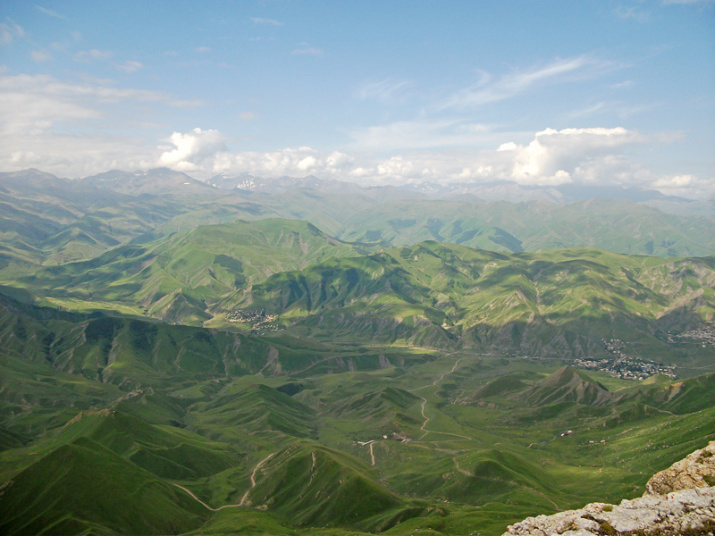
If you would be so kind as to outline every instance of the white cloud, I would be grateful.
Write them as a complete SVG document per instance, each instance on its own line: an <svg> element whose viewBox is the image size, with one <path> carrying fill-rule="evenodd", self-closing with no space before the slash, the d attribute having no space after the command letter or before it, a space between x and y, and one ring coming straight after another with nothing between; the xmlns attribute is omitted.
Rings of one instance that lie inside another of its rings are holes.
<svg viewBox="0 0 715 536"><path fill-rule="evenodd" d="M531 141L525 144L503 140L504 135L492 132L481 125L476 125L477 135L495 139L501 136L502 141L494 144L495 150L417 150L385 157L339 153L327 155L307 147L262 153L258 152L218 153L214 162L214 171L248 173L269 177L285 175L303 176L308 173L325 178L357 178L366 184L400 184L425 181L442 183L463 182L507 181L525 185L557 185L565 183L653 185L658 178L629 159L625 152L630 146L653 141L633 131L620 127L613 128L549 129L535 133ZM401 135L400 129L410 130L415 125L395 124L392 131L383 133L385 141L392 135ZM418 139L411 139L410 143L419 143Z"/></svg>
<svg viewBox="0 0 715 536"><path fill-rule="evenodd" d="M130 169L154 167L161 153L157 148L155 138L150 144L140 138L112 135L113 128L123 129L130 123L145 128L147 106L185 106L193 103L179 101L165 93L116 87L113 80L86 79L82 82L68 83L47 75L19 75L15 76L0 76L0 170L35 167L64 176L80 176L114 168ZM142 104L141 113L137 112L137 104Z"/></svg>
<svg viewBox="0 0 715 536"><path fill-rule="evenodd" d="M624 148L644 140L639 134L620 127L608 129L603 128L569 129L560 130L548 129L537 133L532 141L526 146L512 146L513 164L510 179L521 184L560 184L579 180L585 182L601 182L609 179L605 172L614 173L613 163L628 163L619 158Z"/></svg>
<svg viewBox="0 0 715 536"><path fill-rule="evenodd" d="M337 151L326 154L308 147L288 148L279 151L261 152L220 153L216 155L212 172L236 173L236 174L248 172L255 175L267 177L294 176L304 176L308 174L315 174L324 178L333 178L344 177L355 168L354 158L345 153Z"/></svg>
<svg viewBox="0 0 715 536"><path fill-rule="evenodd" d="M487 144L495 140L488 125L451 119L431 120L402 121L350 131L348 135L354 140L347 146L352 150L363 151L377 151L384 152L402 149L421 149L445 147L470 146L472 147Z"/></svg>
<svg viewBox="0 0 715 536"><path fill-rule="evenodd" d="M196 52L201 53L207 53L211 52L212 49L210 47L206 46L201 46L196 48Z"/></svg>
<svg viewBox="0 0 715 536"><path fill-rule="evenodd" d="M399 184L427 182L442 183L484 183L502 181L529 186L554 186L567 183L602 185L639 186L658 189L666 193L688 197L706 196L715 192L715 180L699 180L692 175L658 176L630 159L626 153L627 148L644 143L658 143L662 142L621 127L614 128L548 129L535 133L531 141L525 144L506 141L494 144L495 150L417 150L385 157L361 153L351 154L339 151L327 154L308 147L292 148L266 152L249 151L232 153L223 146L224 138L218 132L195 130L187 134L174 133L171 138L174 149L165 151L158 163L178 170L191 171L206 176L216 173L246 173L266 177L315 175L319 178L358 181L364 185Z"/></svg>
<svg viewBox="0 0 715 536"><path fill-rule="evenodd" d="M225 137L216 130L203 130L195 127L191 132L184 134L175 131L168 140L175 148L162 152L157 164L162 167L168 167L182 171L189 171L200 169L202 163L212 158L217 153L225 150Z"/></svg>
<svg viewBox="0 0 715 536"><path fill-rule="evenodd" d="M619 18L626 20L632 20L641 23L649 22L651 19L650 13L644 9L638 6L619 6L614 9L615 15Z"/></svg>
<svg viewBox="0 0 715 536"><path fill-rule="evenodd" d="M38 5L34 6L42 13L48 16L59 19L67 21L68 19L67 17L56 12L50 9L48 9Z"/></svg>
<svg viewBox="0 0 715 536"><path fill-rule="evenodd" d="M410 81L400 80L394 80L389 78L376 82L367 83L357 89L354 93L355 98L362 100L374 99L383 102L388 102L394 99L397 94L404 88L410 85Z"/></svg>
<svg viewBox="0 0 715 536"><path fill-rule="evenodd" d="M23 28L19 26L16 22L8 17L6 20L10 23L0 23L0 45L7 45L13 42L17 38L21 38L25 36L25 32Z"/></svg>
<svg viewBox="0 0 715 536"><path fill-rule="evenodd" d="M74 57L75 61L81 62L85 62L100 61L106 60L112 57L112 53L109 51L104 51L96 49L91 49L77 52Z"/></svg>
<svg viewBox="0 0 715 536"><path fill-rule="evenodd" d="M282 26L283 24L282 22L272 19L257 17L251 17L250 19L254 25L277 26Z"/></svg>
<svg viewBox="0 0 715 536"><path fill-rule="evenodd" d="M257 113L249 111L245 111L240 113L238 117L242 121L251 121L259 118L260 117Z"/></svg>
<svg viewBox="0 0 715 536"><path fill-rule="evenodd" d="M609 87L613 89L627 89L631 88L634 84L632 80L627 80L619 83L611 84Z"/></svg>
<svg viewBox="0 0 715 536"><path fill-rule="evenodd" d="M135 61L127 61L122 64L117 65L117 69L124 72L129 74L137 71L143 68L145 66L141 62Z"/></svg>
<svg viewBox="0 0 715 536"><path fill-rule="evenodd" d="M32 60L38 63L44 62L52 59L52 55L47 52L43 50L38 50L36 51L32 51L31 53Z"/></svg>
<svg viewBox="0 0 715 536"><path fill-rule="evenodd" d="M114 86L114 81L97 79L83 83L76 83L64 82L48 75L23 75L0 77L0 96L11 95L21 95L31 107L33 103L40 103L51 100L57 103L65 102L69 104L88 108L100 103L118 103L130 101L153 103L161 103L172 107L183 108L202 105L201 101L190 101L178 100L166 93L148 90L119 88ZM15 123L12 118L13 114L22 112L11 107L3 107L7 114L9 124Z"/></svg>
<svg viewBox="0 0 715 536"><path fill-rule="evenodd" d="M479 82L452 95L437 106L437 110L454 109L467 109L510 98L520 94L539 83L564 79L567 75L592 76L596 73L612 67L609 63L583 56L573 58L557 60L543 66L524 71L514 72L494 80L488 73L480 72L480 78Z"/></svg>
<svg viewBox="0 0 715 536"><path fill-rule="evenodd" d="M705 179L686 173L663 176L649 171L628 156L627 149L638 144L665 143L670 140L646 137L625 128L546 129L533 134L528 144L502 140L489 150L418 150L382 157L368 154L337 151L326 153L308 147L290 148L273 151L228 151L226 137L216 130L196 128L186 133L175 132L159 146L138 140L103 135L79 136L59 135L52 130L57 122L95 121L102 113L86 105L84 100L73 102L57 97L31 101L19 95L6 99L9 94L1 89L4 76L0 79L0 125L10 110L24 109L25 117L14 116L16 131L0 130L0 170L35 167L62 175L81 176L116 168L129 170L163 166L187 172L201 179L217 173L249 174L266 177L314 175L318 178L357 181L364 185L400 184L425 182L477 184L498 181L515 184L547 186L568 183L596 185L638 186L657 189L667 194L696 198L715 194L715 177Z"/></svg>
<svg viewBox="0 0 715 536"><path fill-rule="evenodd" d="M667 195L671 195L689 198L697 198L704 199L715 195L715 176L705 179L689 174L682 174L678 175L669 175L656 178L652 183L652 187Z"/></svg>

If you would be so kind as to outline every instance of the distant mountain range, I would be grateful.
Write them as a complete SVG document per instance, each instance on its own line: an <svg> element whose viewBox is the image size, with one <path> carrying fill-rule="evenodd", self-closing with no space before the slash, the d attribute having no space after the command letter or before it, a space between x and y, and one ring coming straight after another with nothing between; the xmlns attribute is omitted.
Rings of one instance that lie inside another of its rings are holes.
<svg viewBox="0 0 715 536"><path fill-rule="evenodd" d="M668 256L697 256L715 254L715 201L693 202L659 196L652 192L621 191L621 198L600 198L593 189L594 199L564 202L542 201L519 202L485 201L464 193L437 199L405 188L385 187L363 189L347 183L325 182L313 178L264 180L253 177L253 189L220 189L176 171L160 169L133 173L113 171L79 180L65 180L34 170L0 174L0 232L4 238L0 256L18 256L34 262L80 260L131 240L147 240L148 233L156 237L189 230L201 224L229 223L237 219L252 220L275 217L306 220L337 239L373 243L383 247L409 245L426 239L506 252L533 251L551 248L590 246L620 253Z"/></svg>
<svg viewBox="0 0 715 536"><path fill-rule="evenodd" d="M446 184L428 183L411 183L397 188L406 192L413 192L436 198L442 198L463 195L472 195L482 200L496 201L503 200L517 202L539 200L545 200L562 203L592 199L620 199L638 203L654 201L667 201L677 203L690 203L687 199L671 196L666 196L656 190L607 186L565 185L544 187L538 186L523 186L511 182L500 181L479 183L450 183ZM298 188L308 188L323 192L372 190L379 191L380 187L363 188L352 182L319 179L315 176L297 177L261 178L247 174L235 176L219 174L206 180L210 185L225 189L234 189L275 194Z"/></svg>

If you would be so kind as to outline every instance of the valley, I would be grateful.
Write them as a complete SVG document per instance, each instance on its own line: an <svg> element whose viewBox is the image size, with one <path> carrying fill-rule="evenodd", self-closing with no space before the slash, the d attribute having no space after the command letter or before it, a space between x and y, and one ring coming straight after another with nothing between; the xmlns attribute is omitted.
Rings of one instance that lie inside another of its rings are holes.
<svg viewBox="0 0 715 536"><path fill-rule="evenodd" d="M0 176L0 532L11 534L501 534L507 525L529 516L641 495L650 475L715 439L715 360L710 342L715 313L715 218L670 215L650 206L622 200L575 201L567 204L486 202L469 197L432 200L413 191L331 191L314 183L274 192L223 190L167 169L141 173L110 172L74 183L33 170Z"/></svg>

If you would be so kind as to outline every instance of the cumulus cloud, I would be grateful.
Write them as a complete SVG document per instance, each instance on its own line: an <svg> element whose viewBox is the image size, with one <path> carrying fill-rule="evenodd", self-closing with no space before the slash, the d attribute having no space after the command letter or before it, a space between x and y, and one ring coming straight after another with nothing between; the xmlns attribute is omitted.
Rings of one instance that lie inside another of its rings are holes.
<svg viewBox="0 0 715 536"><path fill-rule="evenodd" d="M621 155L625 147L642 141L643 137L632 131L618 127L609 129L603 128L569 129L560 130L548 129L536 133L535 138L526 146L516 146L507 151L513 154L513 167L511 173L511 179L521 184L554 185L572 182L579 179L585 182L596 182L607 178L602 176L604 171L613 172L613 164L624 160Z"/></svg>
<svg viewBox="0 0 715 536"><path fill-rule="evenodd" d="M323 178L336 178L345 176L355 167L355 160L349 155L339 151L326 154L308 147L300 147L268 152L255 152L223 153L217 154L213 169L214 172L233 173L249 173L265 177L296 176L304 176L310 174L315 174Z"/></svg>
<svg viewBox="0 0 715 536"><path fill-rule="evenodd" d="M175 148L162 152L157 165L183 171L190 171L202 168L203 162L213 158L215 154L221 151L225 151L225 137L216 130L204 130L195 127L191 132L183 134L178 132L173 133L168 140Z"/></svg>
<svg viewBox="0 0 715 536"><path fill-rule="evenodd" d="M332 178L351 177L367 184L401 184L427 181L440 183L463 182L507 181L525 185L556 185L575 182L593 184L639 184L656 180L627 157L624 151L629 147L646 141L645 137L629 129L617 128L548 129L535 133L531 141L522 145L509 140L496 143L493 150L444 149L440 150L412 150L396 155L381 157L374 154L349 155L345 153L334 153L329 157L310 148L288 149L266 153L250 152L218 155L214 166L221 171L244 172L267 176L314 174L318 176ZM393 138L403 138L403 133L413 130L410 146L419 146L421 133L414 134L414 124L397 123L372 139L377 147L380 140L387 141ZM495 139L500 135L492 132L484 125L461 125L466 135L481 139ZM423 128L437 130L452 125L434 124ZM450 133L443 142L447 145L458 135ZM434 137L428 132L429 143L424 146L434 148Z"/></svg>
<svg viewBox="0 0 715 536"><path fill-rule="evenodd" d="M715 176L708 178L700 178L691 174L677 174L658 177L652 182L651 186L665 194L689 198L699 198L703 199L715 195Z"/></svg>

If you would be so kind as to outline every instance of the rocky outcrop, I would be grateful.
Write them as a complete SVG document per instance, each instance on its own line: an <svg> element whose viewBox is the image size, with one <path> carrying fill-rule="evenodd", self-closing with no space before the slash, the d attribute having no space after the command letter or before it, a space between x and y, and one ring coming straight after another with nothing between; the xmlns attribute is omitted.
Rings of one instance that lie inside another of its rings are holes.
<svg viewBox="0 0 715 536"><path fill-rule="evenodd" d="M669 468L654 475L646 485L646 493L657 495L663 495L684 489L710 487L715 486L715 440L705 448L692 453L682 460L674 464Z"/></svg>
<svg viewBox="0 0 715 536"><path fill-rule="evenodd" d="M667 469L653 476L646 485L646 491L642 497L630 500L624 500L618 505L591 503L581 509L568 511L549 516L530 517L519 523L509 526L504 536L595 536L599 535L658 536L672 535L695 536L715 535L715 455L715 440L703 449L696 451Z"/></svg>

